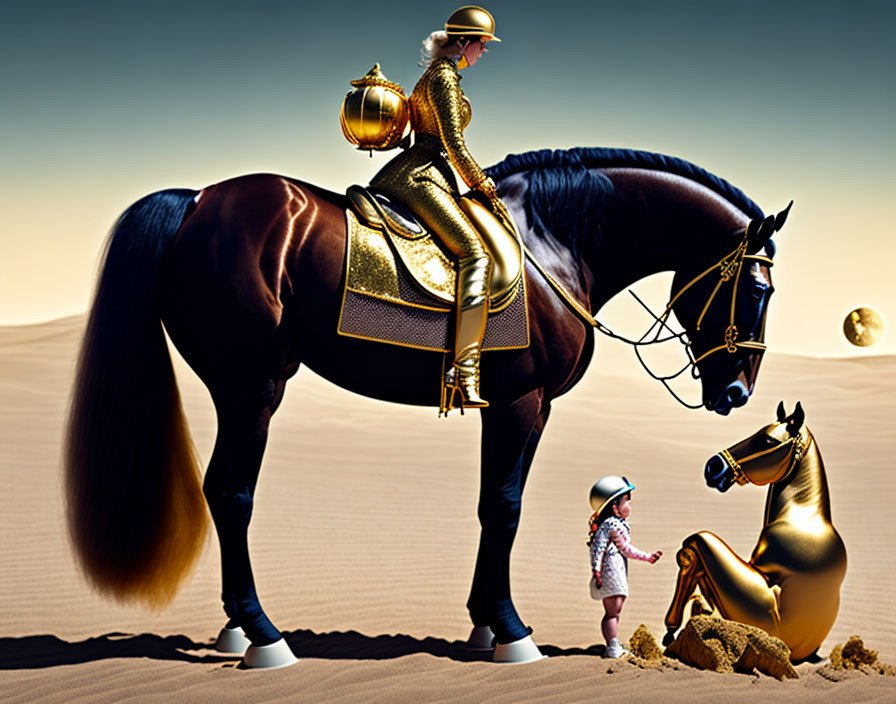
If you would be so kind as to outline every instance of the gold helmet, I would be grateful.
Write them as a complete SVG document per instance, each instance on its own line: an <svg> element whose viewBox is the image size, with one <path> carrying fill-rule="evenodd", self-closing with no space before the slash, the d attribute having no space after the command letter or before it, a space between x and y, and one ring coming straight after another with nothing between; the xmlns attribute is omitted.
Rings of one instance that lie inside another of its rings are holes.
<svg viewBox="0 0 896 704"><path fill-rule="evenodd" d="M473 5L468 5L457 9L448 19L445 25L445 31L450 36L479 36L486 37L492 41L501 42L499 38L495 36L495 24L493 16L486 9Z"/></svg>
<svg viewBox="0 0 896 704"><path fill-rule="evenodd" d="M386 79L377 63L364 77L349 82L355 88L344 97L340 112L340 123L345 137L360 150L387 150L396 147L401 140L409 123L409 110L408 101L401 86Z"/></svg>
<svg viewBox="0 0 896 704"><path fill-rule="evenodd" d="M598 514L604 510L613 500L635 489L635 486L629 482L628 478L611 475L603 478L593 485L590 495L590 502L592 507Z"/></svg>

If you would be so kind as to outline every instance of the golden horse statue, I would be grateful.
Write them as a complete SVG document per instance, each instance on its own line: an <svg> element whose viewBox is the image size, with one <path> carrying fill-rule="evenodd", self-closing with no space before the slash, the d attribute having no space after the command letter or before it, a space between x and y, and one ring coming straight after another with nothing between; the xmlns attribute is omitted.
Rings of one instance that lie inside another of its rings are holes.
<svg viewBox="0 0 896 704"><path fill-rule="evenodd" d="M743 561L719 536L704 530L685 539L676 557L680 569L672 602L665 618L667 630L663 644L671 643L690 601L693 613L702 611L760 628L784 641L791 650L791 660L803 660L814 654L830 630L838 613L840 587L846 571L847 559L844 543L832 523L828 487L824 467L814 436L804 424L805 414L799 402L789 418L780 402L776 421L708 460L704 473L708 485L724 492L734 484L769 485L762 530L749 562Z"/></svg>

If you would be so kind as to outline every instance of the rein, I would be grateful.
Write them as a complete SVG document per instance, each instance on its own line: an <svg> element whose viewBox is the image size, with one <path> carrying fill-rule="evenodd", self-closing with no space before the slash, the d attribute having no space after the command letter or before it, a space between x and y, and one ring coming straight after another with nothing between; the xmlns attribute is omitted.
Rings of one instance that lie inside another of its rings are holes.
<svg viewBox="0 0 896 704"><path fill-rule="evenodd" d="M693 379L699 378L697 363L724 349L731 355L741 350L749 350L763 354L766 349L764 339L768 306L763 308L760 332L756 340L738 340L738 331L735 320L737 285L743 272L743 262L747 260L765 263L770 268L774 260L766 256L747 254L749 226L744 231L743 239L735 249L688 282L669 300L662 314L657 316L630 288L629 292L643 306L655 320L638 341L617 334L598 320L546 271L526 247L525 254L561 298L578 317L608 337L619 340L633 347L637 359L651 378L661 382L670 394L682 405L691 409L701 408L702 404L689 404L680 398L668 383L690 368ZM686 331L675 333L667 323L675 302L691 287L718 269L719 279L703 307L697 321L696 330L698 331L709 308L723 284L733 280L730 308L729 323L723 335L723 342L695 358ZM646 364L640 354L640 347L662 343L676 339L684 346L688 361L677 373L666 376L658 376ZM663 329L669 330L670 336L660 339ZM657 332L652 339L646 340L655 327Z"/></svg>

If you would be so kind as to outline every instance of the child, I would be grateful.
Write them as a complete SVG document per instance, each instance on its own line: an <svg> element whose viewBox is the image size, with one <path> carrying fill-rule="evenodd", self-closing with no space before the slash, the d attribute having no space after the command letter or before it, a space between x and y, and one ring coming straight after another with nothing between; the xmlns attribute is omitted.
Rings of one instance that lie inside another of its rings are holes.
<svg viewBox="0 0 896 704"><path fill-rule="evenodd" d="M631 491L636 488L625 477L607 476L598 481L591 489L590 502L594 511L589 522L589 534L587 542L590 548L591 563L593 575L590 584L592 599L603 599L605 613L601 625L602 633L606 642L606 657L617 658L625 653L617 638L619 616L628 592L626 557L654 563L661 557L662 551L657 551L649 555L633 546L629 539L630 530L627 520L631 511Z"/></svg>

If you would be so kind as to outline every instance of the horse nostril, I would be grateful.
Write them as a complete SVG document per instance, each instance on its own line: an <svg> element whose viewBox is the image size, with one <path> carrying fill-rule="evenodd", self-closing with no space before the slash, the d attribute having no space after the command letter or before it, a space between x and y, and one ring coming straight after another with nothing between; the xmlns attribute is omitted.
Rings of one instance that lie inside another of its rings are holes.
<svg viewBox="0 0 896 704"><path fill-rule="evenodd" d="M732 407L739 407L745 405L748 399L748 394L746 389L742 383L738 381L729 385L726 390L725 397Z"/></svg>
<svg viewBox="0 0 896 704"><path fill-rule="evenodd" d="M727 469L727 464L723 458L719 455L715 455L708 460L705 466L704 476L708 486L713 487L717 484L724 475Z"/></svg>

